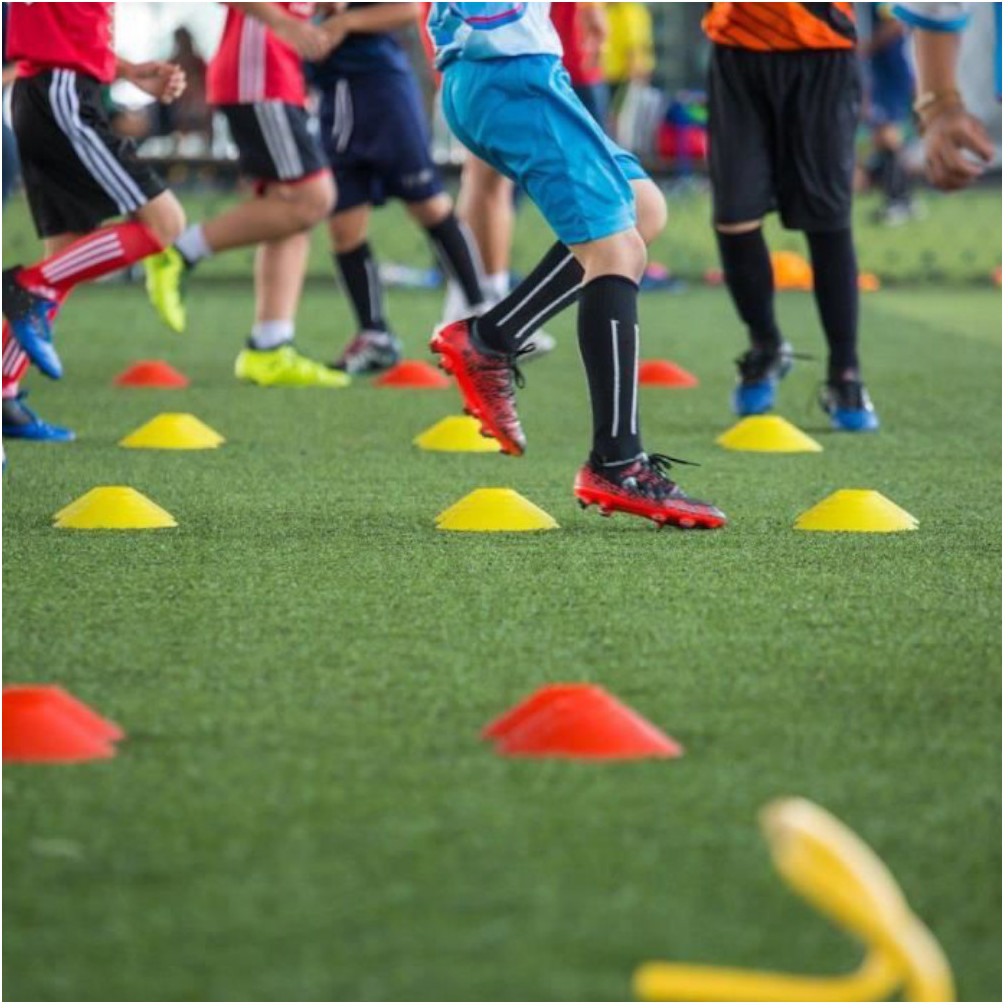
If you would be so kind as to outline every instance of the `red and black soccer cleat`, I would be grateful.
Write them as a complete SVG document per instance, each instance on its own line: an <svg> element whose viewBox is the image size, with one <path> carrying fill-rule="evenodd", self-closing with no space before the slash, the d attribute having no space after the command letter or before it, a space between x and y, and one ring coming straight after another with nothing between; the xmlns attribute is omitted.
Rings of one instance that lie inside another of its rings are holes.
<svg viewBox="0 0 1005 1005"><path fill-rule="evenodd" d="M455 377L461 392L466 412L480 421L482 433L497 440L505 453L517 456L524 454L526 441L515 407L514 385L522 386L522 377L515 363L515 356L497 352L480 345L472 336L471 318L443 325L435 331L430 343L431 350L439 355L441 369Z"/></svg>
<svg viewBox="0 0 1005 1005"><path fill-rule="evenodd" d="M677 484L665 476L672 459L660 454L643 455L633 462L616 466L604 466L592 458L580 470L575 478L574 493L582 508L597 504L602 515L608 516L615 511L651 519L660 526L671 525L686 529L716 529L726 524L726 516L718 509L709 503L689 498Z"/></svg>

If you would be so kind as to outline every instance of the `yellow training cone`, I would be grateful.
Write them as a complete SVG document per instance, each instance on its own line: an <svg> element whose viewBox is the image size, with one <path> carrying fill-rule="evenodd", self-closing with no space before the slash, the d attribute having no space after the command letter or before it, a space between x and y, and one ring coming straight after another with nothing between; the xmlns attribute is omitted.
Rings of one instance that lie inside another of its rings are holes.
<svg viewBox="0 0 1005 1005"><path fill-rule="evenodd" d="M811 531L888 533L902 531L918 530L919 523L916 518L876 491L844 489L837 491L799 516L795 524L795 529Z"/></svg>
<svg viewBox="0 0 1005 1005"><path fill-rule="evenodd" d="M804 799L783 799L768 805L761 813L762 829L776 868L784 880L797 892L869 948L861 968L848 975L812 977L715 967L649 963L636 970L633 981L637 997L652 1001L882 1001L902 987L904 1001L954 1001L955 992L951 970L940 946L922 922L912 913L902 892L885 865L860 838L820 807Z"/></svg>
<svg viewBox="0 0 1005 1005"><path fill-rule="evenodd" d="M481 435L479 422L470 416L450 416L441 420L415 438L412 442L421 449L444 452L500 452L501 448L498 442L493 438Z"/></svg>
<svg viewBox="0 0 1005 1005"><path fill-rule="evenodd" d="M513 490L505 488L483 488L474 491L441 513L436 519L436 525L439 530L477 532L510 532L549 530L558 528L556 521L547 513Z"/></svg>
<svg viewBox="0 0 1005 1005"><path fill-rule="evenodd" d="M171 514L134 489L124 486L102 486L93 489L56 513L53 518L55 527L86 530L101 529L147 529L176 527L177 523Z"/></svg>
<svg viewBox="0 0 1005 1005"><path fill-rule="evenodd" d="M193 415L186 413L162 413L119 441L119 445L128 448L153 449L191 450L215 448L225 442L224 438Z"/></svg>
<svg viewBox="0 0 1005 1005"><path fill-rule="evenodd" d="M727 449L739 451L792 453L805 452L821 452L823 448L818 443L782 417L774 415L746 417L717 438L717 443Z"/></svg>

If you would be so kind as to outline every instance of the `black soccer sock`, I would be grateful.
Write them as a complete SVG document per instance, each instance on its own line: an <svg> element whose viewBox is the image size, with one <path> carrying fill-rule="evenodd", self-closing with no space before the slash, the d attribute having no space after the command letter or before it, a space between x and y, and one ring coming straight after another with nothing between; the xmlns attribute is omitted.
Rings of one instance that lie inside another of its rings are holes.
<svg viewBox="0 0 1005 1005"><path fill-rule="evenodd" d="M484 301L481 278L481 262L473 239L452 211L443 221L426 229L445 274L457 282L469 307L475 307Z"/></svg>
<svg viewBox="0 0 1005 1005"><path fill-rule="evenodd" d="M383 302L382 287L378 273L377 265L368 243L365 242L353 250L343 253L337 253L334 257L342 278L343 285L352 303L360 330L387 331L387 326L383 313Z"/></svg>
<svg viewBox="0 0 1005 1005"><path fill-rule="evenodd" d="M814 291L818 310L829 348L829 379L857 379L859 362L857 352L859 295L856 257L851 228L807 234L814 275Z"/></svg>
<svg viewBox="0 0 1005 1005"><path fill-rule="evenodd" d="M879 180L888 203L906 203L910 197L911 184L910 177L905 165L902 151L883 150L879 158Z"/></svg>
<svg viewBox="0 0 1005 1005"><path fill-rule="evenodd" d="M752 231L728 234L716 231L724 278L739 316L747 327L752 347L770 350L777 348L782 339L774 314L774 279L770 255L761 228Z"/></svg>
<svg viewBox="0 0 1005 1005"><path fill-rule="evenodd" d="M476 321L477 337L489 347L501 352L513 353L543 325L577 298L582 282L584 272L570 250L559 241L547 253L533 271L502 300Z"/></svg>
<svg viewBox="0 0 1005 1005"><path fill-rule="evenodd" d="M578 341L588 380L593 417L593 455L602 462L610 464L629 460L642 452L638 418L638 371L639 337L637 301L639 287L627 277L609 275L596 278L583 287L580 295L578 318Z"/></svg>

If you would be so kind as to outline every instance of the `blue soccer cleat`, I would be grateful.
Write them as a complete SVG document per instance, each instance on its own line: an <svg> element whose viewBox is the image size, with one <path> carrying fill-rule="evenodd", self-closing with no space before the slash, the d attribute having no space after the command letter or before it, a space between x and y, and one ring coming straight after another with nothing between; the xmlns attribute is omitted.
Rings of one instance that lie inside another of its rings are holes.
<svg viewBox="0 0 1005 1005"><path fill-rule="evenodd" d="M879 429L880 421L866 388L861 381L850 379L826 383L821 390L820 399L821 406L830 419L832 427L836 430L851 432L871 432Z"/></svg>
<svg viewBox="0 0 1005 1005"><path fill-rule="evenodd" d="M77 438L72 430L51 424L42 419L23 402L27 392L22 392L15 397L2 399L2 437L38 441L69 442Z"/></svg>
<svg viewBox="0 0 1005 1005"><path fill-rule="evenodd" d="M756 347L749 350L736 361L739 375L737 383L732 393L732 405L734 413L741 417L764 414L774 407L775 393L778 382L785 377L791 368L794 357L792 346L786 342L781 342L776 348L768 349Z"/></svg>
<svg viewBox="0 0 1005 1005"><path fill-rule="evenodd" d="M53 344L50 317L56 307L53 302L32 292L19 284L16 277L21 268L16 267L2 271L2 292L3 314L15 339L33 364L44 374L53 379L59 379L63 372L62 364Z"/></svg>

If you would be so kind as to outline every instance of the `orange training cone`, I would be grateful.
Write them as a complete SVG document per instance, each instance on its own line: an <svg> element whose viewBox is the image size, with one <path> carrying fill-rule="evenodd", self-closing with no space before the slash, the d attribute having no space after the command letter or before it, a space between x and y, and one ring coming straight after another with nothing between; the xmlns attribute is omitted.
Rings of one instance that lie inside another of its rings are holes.
<svg viewBox="0 0 1005 1005"><path fill-rule="evenodd" d="M678 743L598 686L582 684L561 684L540 689L483 730L483 738L495 740L498 753L504 756L517 756L612 760L616 759L677 758L684 752Z"/></svg>
<svg viewBox="0 0 1005 1005"><path fill-rule="evenodd" d="M375 386L405 388L433 388L440 389L449 387L451 383L448 377L431 365L423 361L404 361L391 368L374 381Z"/></svg>
<svg viewBox="0 0 1005 1005"><path fill-rule="evenodd" d="M811 265L804 257L795 252L783 250L772 252L770 256L773 270L775 288L779 290L811 290L813 283L813 274Z"/></svg>
<svg viewBox="0 0 1005 1005"><path fill-rule="evenodd" d="M639 384L646 385L685 388L697 386L698 380L693 374L669 360L648 360L641 363L639 369Z"/></svg>
<svg viewBox="0 0 1005 1005"><path fill-rule="evenodd" d="M112 742L123 738L122 730L58 687L44 686L19 686L4 688L2 700L3 739L2 754L3 761L40 762L72 762L113 757L116 752Z"/></svg>
<svg viewBox="0 0 1005 1005"><path fill-rule="evenodd" d="M117 376L114 380L115 385L125 387L180 388L189 386L189 379L182 373L165 362L154 360L143 360L131 366Z"/></svg>
<svg viewBox="0 0 1005 1005"><path fill-rule="evenodd" d="M9 700L27 700L26 697L40 697L63 711L85 730L113 742L124 739L125 735L121 727L114 722L100 715L87 705L58 685L11 685L3 687L3 699L5 703Z"/></svg>

